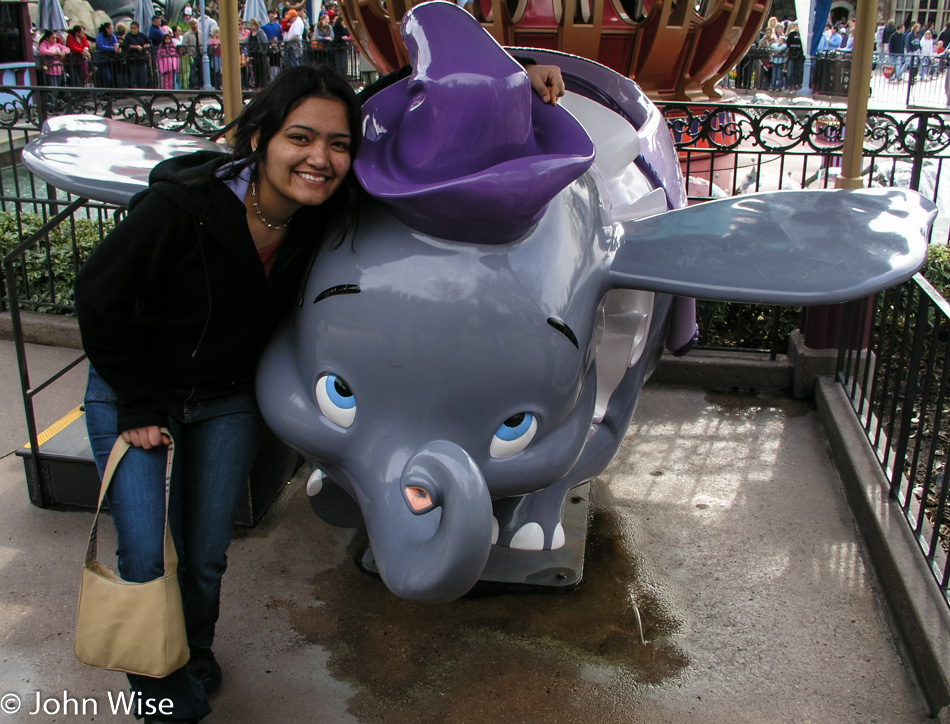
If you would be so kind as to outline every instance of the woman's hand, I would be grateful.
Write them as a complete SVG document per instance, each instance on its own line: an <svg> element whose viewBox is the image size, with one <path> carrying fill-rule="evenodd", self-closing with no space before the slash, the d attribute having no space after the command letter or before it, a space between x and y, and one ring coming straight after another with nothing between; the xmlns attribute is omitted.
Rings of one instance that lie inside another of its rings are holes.
<svg viewBox="0 0 950 724"><path fill-rule="evenodd" d="M533 89L543 102L557 105L557 99L563 96L565 91L565 85L559 67L552 65L530 65L525 68Z"/></svg>
<svg viewBox="0 0 950 724"><path fill-rule="evenodd" d="M132 446L148 450L161 445L167 445L171 442L170 438L162 433L158 426L148 426L124 431L120 433L121 437Z"/></svg>

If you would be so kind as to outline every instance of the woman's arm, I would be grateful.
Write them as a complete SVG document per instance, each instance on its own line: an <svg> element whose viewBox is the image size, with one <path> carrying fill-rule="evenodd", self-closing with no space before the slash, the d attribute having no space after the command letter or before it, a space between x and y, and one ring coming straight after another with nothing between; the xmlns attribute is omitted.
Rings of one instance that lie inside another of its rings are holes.
<svg viewBox="0 0 950 724"><path fill-rule="evenodd" d="M168 425L164 401L159 392L158 374L142 343L141 331L136 322L150 293L171 276L170 268L174 242L185 228L182 218L159 193L148 192L142 199L102 242L80 269L75 282L76 309L84 348L93 367L115 391L118 399L119 430Z"/></svg>

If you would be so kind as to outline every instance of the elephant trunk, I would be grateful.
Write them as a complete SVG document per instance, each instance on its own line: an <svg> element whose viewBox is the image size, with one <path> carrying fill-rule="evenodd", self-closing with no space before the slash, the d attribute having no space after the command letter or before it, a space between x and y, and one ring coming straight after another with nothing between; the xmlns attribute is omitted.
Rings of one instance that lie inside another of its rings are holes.
<svg viewBox="0 0 950 724"><path fill-rule="evenodd" d="M405 464L396 491L391 483L384 483L384 489L363 502L363 512L378 570L388 588L401 598L427 602L445 602L459 598L473 586L484 569L491 546L492 528L492 505L484 478L472 458L459 445L438 439L421 446ZM440 516L434 533L423 540L418 533L426 528L422 521L429 516Z"/></svg>

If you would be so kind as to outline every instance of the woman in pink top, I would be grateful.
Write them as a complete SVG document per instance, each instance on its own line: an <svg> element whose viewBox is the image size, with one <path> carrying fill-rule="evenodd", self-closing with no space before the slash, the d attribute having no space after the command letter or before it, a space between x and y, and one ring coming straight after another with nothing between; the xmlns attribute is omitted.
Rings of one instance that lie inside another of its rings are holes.
<svg viewBox="0 0 950 724"><path fill-rule="evenodd" d="M163 36L163 41L156 51L156 63L161 83L161 88L167 90L171 90L175 88L175 77L178 71L179 67L178 51L174 44L172 35L167 34Z"/></svg>
<svg viewBox="0 0 950 724"><path fill-rule="evenodd" d="M67 54L67 50L52 30L44 30L38 45L38 50L44 74L45 84L52 86L63 86L63 59Z"/></svg>

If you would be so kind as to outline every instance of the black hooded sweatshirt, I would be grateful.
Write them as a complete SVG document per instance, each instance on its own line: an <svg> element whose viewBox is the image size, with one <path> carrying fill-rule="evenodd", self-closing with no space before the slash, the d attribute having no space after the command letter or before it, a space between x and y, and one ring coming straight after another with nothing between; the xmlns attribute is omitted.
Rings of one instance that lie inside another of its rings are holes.
<svg viewBox="0 0 950 724"><path fill-rule="evenodd" d="M228 160L224 153L200 152L164 161L151 171L149 188L133 197L127 217L113 230L83 265L76 279L76 304L83 346L94 368L118 395L118 430L167 424L169 389L199 387L222 392L251 386L257 360L274 327L298 299L302 282L335 204L332 199L320 207L303 207L294 215L269 278L265 273L247 225L245 205L214 173Z"/></svg>

